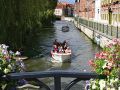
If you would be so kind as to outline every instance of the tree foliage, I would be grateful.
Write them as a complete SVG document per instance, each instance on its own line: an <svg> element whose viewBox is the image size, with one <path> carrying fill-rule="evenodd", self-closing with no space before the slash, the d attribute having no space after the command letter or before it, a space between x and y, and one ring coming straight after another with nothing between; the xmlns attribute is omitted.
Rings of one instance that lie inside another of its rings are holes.
<svg viewBox="0 0 120 90"><path fill-rule="evenodd" d="M0 43L3 43L15 48L19 48L25 46L22 44L25 44L29 38L30 40L33 35L33 32L36 33L36 27L38 31L39 30L41 29L38 29L42 27L43 26L47 26L45 25L51 24L54 18L54 14L53 14L55 6L56 6L57 2L57 0L0 0Z"/></svg>
<svg viewBox="0 0 120 90"><path fill-rule="evenodd" d="M51 22L52 19L53 21L53 14L55 6L56 6L57 0L0 0L0 12L1 10L0 17L0 31L2 28L2 32L4 29L4 31L9 30L9 28L20 30L27 29L32 29L37 26L38 26L42 27L41 26Z"/></svg>

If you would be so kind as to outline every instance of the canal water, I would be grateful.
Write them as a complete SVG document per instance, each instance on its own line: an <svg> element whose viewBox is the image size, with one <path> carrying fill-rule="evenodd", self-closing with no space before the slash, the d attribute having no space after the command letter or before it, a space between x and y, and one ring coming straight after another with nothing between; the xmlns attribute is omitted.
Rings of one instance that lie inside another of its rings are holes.
<svg viewBox="0 0 120 90"><path fill-rule="evenodd" d="M25 61L26 67L28 71L35 71L52 70L77 70L82 72L85 71L90 71L91 69L89 65L88 64L88 60L93 59L96 52L98 52L100 49L97 45L92 42L86 35L76 28L72 22L64 21L56 21L53 27L46 27L41 30L40 29L40 33L38 33L38 36L36 45L33 46L35 47L30 46L32 47L30 51L30 48L27 53L33 57ZM72 52L71 63L52 63L50 62L51 58L50 51L52 48L53 41L56 39L61 42L65 41L66 39L69 45L72 50ZM65 25L68 25L70 28L69 32L62 32L61 28ZM32 42L30 43L34 42L35 43L34 41L30 41Z"/></svg>
<svg viewBox="0 0 120 90"><path fill-rule="evenodd" d="M34 43L34 47L31 46L31 50L30 47L27 53L32 56L33 57L27 60L23 62L25 62L27 71L42 71L59 70L71 71L86 72L91 72L91 68L88 64L88 62L89 60L94 58L95 53L99 51L100 49L96 44L92 43L92 42L86 35L76 28L72 22L64 21L56 21L53 26L49 27L46 26L46 27L41 30L40 29L40 33L37 33L37 37L36 44ZM61 42L65 41L66 39L69 45L72 50L72 53L71 62L65 63L52 63L50 62L51 58L50 51L52 47L52 44L55 39L56 39ZM84 88L83 83L78 83L80 84L75 85L74 89L72 88L71 90L83 90ZM63 25L68 25L70 28L69 32L62 32L61 29ZM52 81L54 81L50 78L43 80L44 81L53 88L53 84ZM62 83L63 87L73 79L64 79L66 78L62 79ZM31 43L32 44L32 40ZM33 41L34 42L34 39Z"/></svg>

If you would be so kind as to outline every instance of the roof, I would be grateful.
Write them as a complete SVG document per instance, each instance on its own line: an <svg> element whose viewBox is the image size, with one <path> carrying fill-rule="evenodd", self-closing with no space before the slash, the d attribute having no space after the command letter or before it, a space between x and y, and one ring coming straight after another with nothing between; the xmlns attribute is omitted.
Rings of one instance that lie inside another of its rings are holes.
<svg viewBox="0 0 120 90"><path fill-rule="evenodd" d="M73 4L70 4L66 2L58 2L56 8L58 9L62 9L69 5L69 7L73 7Z"/></svg>

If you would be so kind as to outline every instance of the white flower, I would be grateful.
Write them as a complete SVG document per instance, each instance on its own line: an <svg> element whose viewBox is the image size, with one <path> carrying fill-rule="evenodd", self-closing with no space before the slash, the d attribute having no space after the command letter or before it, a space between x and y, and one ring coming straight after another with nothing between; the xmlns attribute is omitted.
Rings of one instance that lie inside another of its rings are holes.
<svg viewBox="0 0 120 90"><path fill-rule="evenodd" d="M92 86L92 88L93 90L97 88L97 85L96 87L95 82Z"/></svg>
<svg viewBox="0 0 120 90"><path fill-rule="evenodd" d="M15 53L14 52L10 50L9 52L11 55Z"/></svg>
<svg viewBox="0 0 120 90"><path fill-rule="evenodd" d="M111 66L111 68L113 64L114 63L110 62L109 61L108 66Z"/></svg>
<svg viewBox="0 0 120 90"><path fill-rule="evenodd" d="M103 69L107 67L107 63L105 63L102 67Z"/></svg>
<svg viewBox="0 0 120 90"><path fill-rule="evenodd" d="M15 55L20 55L22 54L18 51L16 51Z"/></svg>
<svg viewBox="0 0 120 90"><path fill-rule="evenodd" d="M115 82L118 82L120 80L117 78L115 78Z"/></svg>
<svg viewBox="0 0 120 90"><path fill-rule="evenodd" d="M120 90L120 86L119 85L118 90Z"/></svg>
<svg viewBox="0 0 120 90"><path fill-rule="evenodd" d="M6 45L4 44L2 44L2 48L5 49L6 49Z"/></svg>
<svg viewBox="0 0 120 90"><path fill-rule="evenodd" d="M109 88L108 86L106 90L111 90L110 86Z"/></svg>
<svg viewBox="0 0 120 90"><path fill-rule="evenodd" d="M8 66L9 69L12 69L12 67L10 63Z"/></svg>
<svg viewBox="0 0 120 90"><path fill-rule="evenodd" d="M4 70L5 75L6 74L9 72L10 72L10 70L6 68Z"/></svg>
<svg viewBox="0 0 120 90"><path fill-rule="evenodd" d="M106 84L105 80L100 79L102 80L99 81L100 89L100 90L104 90L102 89L105 88Z"/></svg>
<svg viewBox="0 0 120 90"><path fill-rule="evenodd" d="M110 79L110 85L113 85L114 83L119 81L119 79L117 78L113 79Z"/></svg>
<svg viewBox="0 0 120 90"><path fill-rule="evenodd" d="M116 81L114 79L110 79L110 83L111 85Z"/></svg>
<svg viewBox="0 0 120 90"><path fill-rule="evenodd" d="M117 90L115 88L111 88L110 90Z"/></svg>
<svg viewBox="0 0 120 90"><path fill-rule="evenodd" d="M3 49L2 51L2 55L3 53L4 55L8 54L8 51Z"/></svg>

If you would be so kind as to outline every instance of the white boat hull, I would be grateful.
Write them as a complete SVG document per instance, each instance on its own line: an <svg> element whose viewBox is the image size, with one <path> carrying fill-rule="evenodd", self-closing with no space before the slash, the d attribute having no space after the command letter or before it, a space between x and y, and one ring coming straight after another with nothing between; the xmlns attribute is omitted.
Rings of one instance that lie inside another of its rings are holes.
<svg viewBox="0 0 120 90"><path fill-rule="evenodd" d="M71 53L54 53L52 52L51 54L53 59L55 59L51 61L53 62L65 62L70 61L71 55Z"/></svg>

